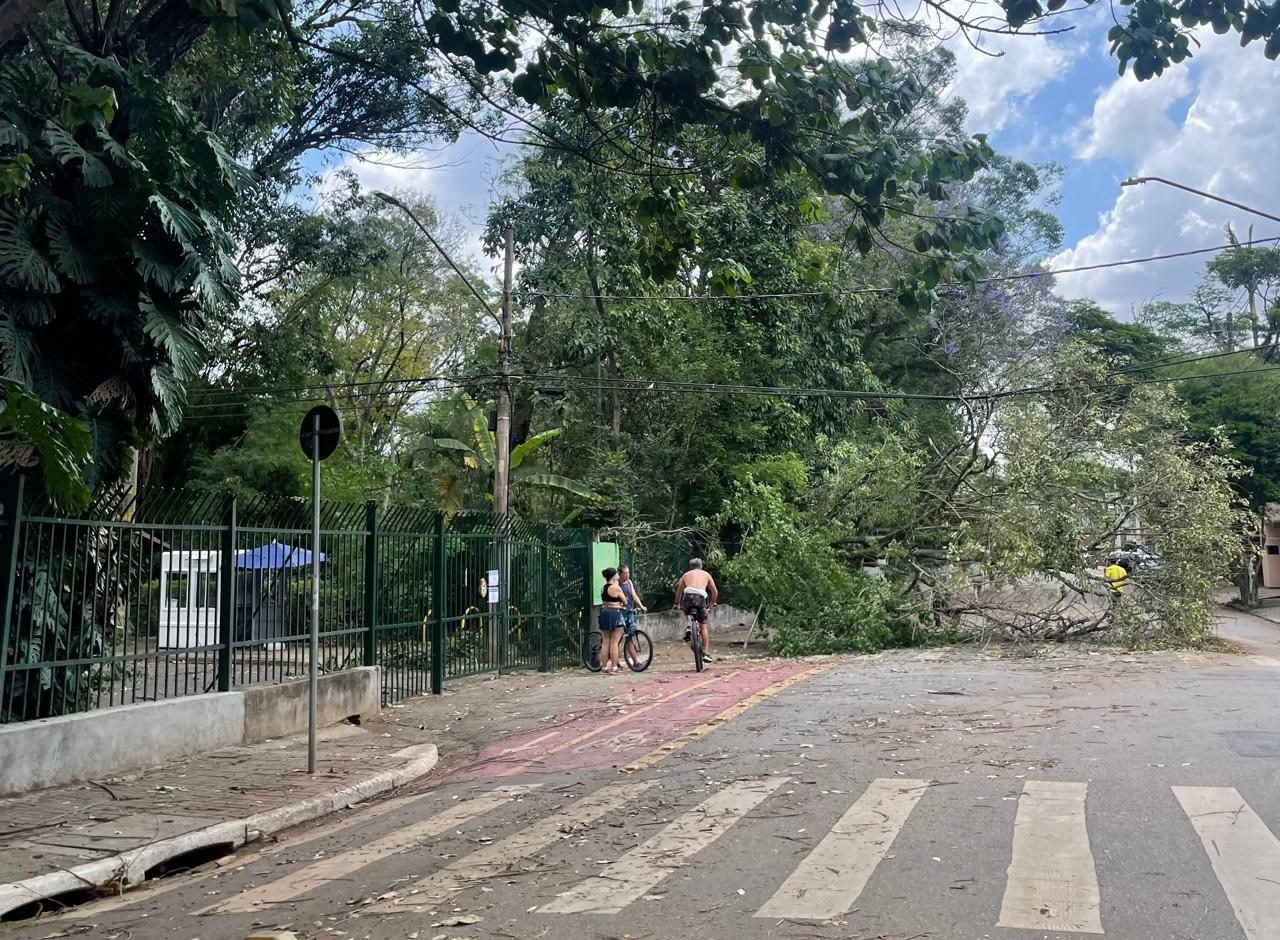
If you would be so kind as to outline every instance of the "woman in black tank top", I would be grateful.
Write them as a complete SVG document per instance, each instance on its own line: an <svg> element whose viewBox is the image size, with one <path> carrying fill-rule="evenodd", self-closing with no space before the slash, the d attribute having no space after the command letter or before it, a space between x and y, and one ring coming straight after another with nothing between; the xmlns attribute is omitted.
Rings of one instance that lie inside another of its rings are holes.
<svg viewBox="0 0 1280 940"><path fill-rule="evenodd" d="M605 581L601 594L601 608L599 616L599 627L602 637L602 673L610 675L621 673L621 636L623 628L625 596L619 586L617 569L611 567L603 570L602 575Z"/></svg>

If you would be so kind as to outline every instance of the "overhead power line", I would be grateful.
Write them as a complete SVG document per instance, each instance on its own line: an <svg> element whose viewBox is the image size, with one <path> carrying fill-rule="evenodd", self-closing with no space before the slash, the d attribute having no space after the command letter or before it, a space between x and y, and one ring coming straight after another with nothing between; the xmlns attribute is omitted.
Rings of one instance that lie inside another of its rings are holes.
<svg viewBox="0 0 1280 940"><path fill-rule="evenodd" d="M1181 355L1165 357L1134 365L1126 368L1111 370L1110 375L1129 374L1207 361L1227 357L1255 354L1278 348L1280 344L1270 343L1257 346L1185 356Z"/></svg>
<svg viewBox="0 0 1280 940"><path fill-rule="evenodd" d="M428 386L434 384L446 386L468 381L491 381L497 373L475 373L464 376L459 374L367 380L349 380L275 386L268 388L215 388L201 389L193 392L193 400L197 397L215 399L229 397L251 397L271 393L323 393L356 389L392 387L398 392L408 390L404 386Z"/></svg>
<svg viewBox="0 0 1280 940"><path fill-rule="evenodd" d="M729 295L629 294L600 294L533 291L530 296L551 299L624 302L659 301L686 303L729 301L733 302L839 296L878 295L893 295L897 290L889 287L860 287L822 290L751 293ZM1225 251L1233 248L1280 243L1280 236L1201 248L1072 267L1022 272L1014 274L997 275L976 279L976 285L1028 280L1160 262ZM961 289L970 286L963 282L945 282L938 286L944 289Z"/></svg>
<svg viewBox="0 0 1280 940"><path fill-rule="evenodd" d="M760 386L726 383L694 383L659 380L599 378L587 376L528 374L517 377L525 381L557 382L587 390L601 389L645 393L711 394L788 398L832 398L850 400L883 401L905 400L955 403L1052 395L1084 388L1095 390L1118 389L1147 384L1169 384L1276 372L1280 372L1280 366L1267 366L1259 368L1140 379L1117 382L1111 381L1034 386L965 395L957 394L940 394L786 386Z"/></svg>
<svg viewBox="0 0 1280 940"><path fill-rule="evenodd" d="M871 402L916 401L944 404L953 404L1035 397L1049 397L1083 389L1096 391L1117 390L1151 384L1174 384L1280 372L1280 366L1266 366L1258 368L1112 381L1035 386L971 394L941 394L787 386L758 386L723 383L690 383L602 378L565 375L512 375L513 382L535 382L575 387L582 391L621 391L635 395L659 394L706 395L787 399L807 399L818 398ZM281 409L294 408L300 412L310 401L304 399L261 400L217 403L187 410L190 417L208 420L243 416L252 404L267 404ZM370 398L387 397L396 392L376 390L362 393Z"/></svg>
<svg viewBox="0 0 1280 940"><path fill-rule="evenodd" d="M795 386L770 386L735 383L703 383L655 379L600 378L566 373L514 373L513 382L570 387L585 391L615 390L638 394L702 394L753 397L795 398L826 398L860 401L918 401L952 403L1052 395L1085 388L1094 390L1117 389L1139 385L1176 383L1226 378L1280 371L1280 366L1262 366L1256 368L1078 384L1034 386L965 395L952 393L922 393ZM433 390L454 391L487 379L485 374L473 376L410 378L379 383L373 382L332 383L312 386L289 386L289 390L314 390L340 394L348 390L357 399L387 398L430 385ZM243 416L252 405L267 405L282 408L312 404L315 396L274 397L247 392L245 397L194 403L187 408L188 415L205 419ZM1228 353L1222 352L1146 364L1107 372L1109 378L1266 349L1271 346Z"/></svg>

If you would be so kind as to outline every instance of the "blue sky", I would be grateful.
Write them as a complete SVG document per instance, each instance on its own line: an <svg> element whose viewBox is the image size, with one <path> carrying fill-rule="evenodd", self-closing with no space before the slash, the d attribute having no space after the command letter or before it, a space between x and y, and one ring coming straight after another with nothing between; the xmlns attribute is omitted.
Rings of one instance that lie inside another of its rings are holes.
<svg viewBox="0 0 1280 940"><path fill-rule="evenodd" d="M1252 224L1255 238L1280 236L1280 225L1157 183L1122 190L1120 181L1131 176L1160 176L1280 215L1280 180L1274 172L1280 153L1280 64L1266 60L1257 44L1242 49L1234 35L1219 37L1205 31L1191 60L1146 83L1121 75L1106 49L1106 7L1080 13L1075 31L1058 37L1000 37L1001 59L992 60L954 44L961 70L953 91L971 103L971 130L989 130L997 148L1030 160L1052 160L1065 168L1059 213L1066 227L1066 248L1052 263L1057 269L1223 245L1228 223L1243 238ZM1153 299L1182 299L1200 277L1207 256L1058 277L1058 291L1069 296L1091 297L1121 316Z"/></svg>
<svg viewBox="0 0 1280 940"><path fill-rule="evenodd" d="M970 131L987 133L997 149L1028 160L1056 162L1064 167L1060 213L1066 229L1066 247L1051 263L1056 269L1222 245L1228 223L1243 237L1251 224L1256 238L1280 236L1280 225L1158 184L1122 189L1119 181L1131 176L1158 175L1280 215L1280 64L1266 60L1258 43L1242 49L1234 35L1218 37L1206 32L1193 59L1144 84L1119 73L1106 48L1107 7L1099 4L1067 18L1077 29L1055 36L985 37L983 54L958 37L948 43L957 56L958 76L949 92L968 101ZM397 167L383 163L351 163L366 185L377 188L426 191L460 220L463 249L478 257L478 232L496 184L502 154L481 138L466 137L441 153L421 154ZM1068 297L1090 297L1122 317L1153 299L1182 299L1200 277L1205 257L1061 276L1057 288Z"/></svg>

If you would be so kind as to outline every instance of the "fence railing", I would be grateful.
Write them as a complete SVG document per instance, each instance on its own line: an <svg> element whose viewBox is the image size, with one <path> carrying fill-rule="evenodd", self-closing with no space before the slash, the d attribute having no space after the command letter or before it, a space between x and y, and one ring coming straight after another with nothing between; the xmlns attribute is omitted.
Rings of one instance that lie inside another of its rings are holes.
<svg viewBox="0 0 1280 940"><path fill-rule="evenodd" d="M311 533L309 503L301 500L238 500L228 494L152 493L135 502L103 500L77 518L62 517L37 500L24 498L21 480L9 479L0 497L0 722L20 721L111 706L277 682L306 674L309 658ZM587 619L591 530L560 529L479 514L445 515L415 508L324 504L321 515L320 670L335 671L366 665L381 665L385 702L441 690L448 679L508 668L550 668L575 661ZM490 592L490 572L498 572L498 590Z"/></svg>

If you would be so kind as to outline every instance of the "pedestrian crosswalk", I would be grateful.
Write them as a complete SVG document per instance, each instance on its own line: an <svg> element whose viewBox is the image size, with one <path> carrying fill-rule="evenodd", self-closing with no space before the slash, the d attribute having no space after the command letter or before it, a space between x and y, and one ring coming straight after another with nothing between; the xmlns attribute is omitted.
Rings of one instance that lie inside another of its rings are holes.
<svg viewBox="0 0 1280 940"><path fill-rule="evenodd" d="M782 776L756 780L739 781L726 787L674 821L655 836L621 857L609 870L608 876L582 882L540 909L544 913L617 913L663 881L683 861L691 858L709 846L786 781Z"/></svg>
<svg viewBox="0 0 1280 940"><path fill-rule="evenodd" d="M695 871L704 876L725 861L753 893L740 910L764 929L766 920L832 922L876 904L877 893L900 897L916 887L920 869L909 868L914 843L934 843L946 786L935 781L897 777L872 779L852 792L826 791L819 807L805 806L806 793L794 777L770 773L682 790L669 779L623 779L570 800L536 787L506 787L459 798L438 812L336 854L319 856L194 913L209 915L249 914L322 894L326 886L364 870L375 883L379 864L431 845L439 837L459 837L519 799L525 802L524 817L501 820L459 854L431 855L426 870L371 898L361 915L436 914L484 890L492 897L518 896L521 916L610 916L674 890ZM984 830L983 845L999 847L1000 858L986 867L991 893L965 901L990 906L983 927L1035 931L1037 936L1105 934L1110 916L1125 905L1107 902L1114 880L1133 873L1115 864L1100 869L1095 857L1097 830L1109 833L1116 790L1095 793L1085 781L1025 780L1008 796L1010 809ZM1232 787L1174 787L1164 789L1160 838L1182 841L1182 863L1218 881L1223 917L1226 904L1245 940L1276 940L1280 933L1280 841L1255 809ZM799 843L797 852L764 849L779 832L777 819L815 813L828 821L818 828L790 829L783 838ZM664 815L646 821L650 828L603 826L619 814L660 804ZM1196 886L1202 895L1219 889L1210 883ZM553 877L522 877L552 871Z"/></svg>
<svg viewBox="0 0 1280 940"><path fill-rule="evenodd" d="M349 851L321 859L271 883L243 892L225 903L207 908L203 911L253 911L262 903L284 901L305 895L348 873L396 853L408 850L513 800L521 791L513 787L473 797L420 822L395 831L386 836L361 845Z"/></svg>
<svg viewBox="0 0 1280 940"><path fill-rule="evenodd" d="M531 857L560 841L563 833L616 812L628 803L641 797L656 781L651 780L609 785L505 839L477 850L434 874L418 881L409 888L405 900L398 897L371 908L369 913L390 910L425 912L461 893L471 886L500 876L509 871L512 863Z"/></svg>

